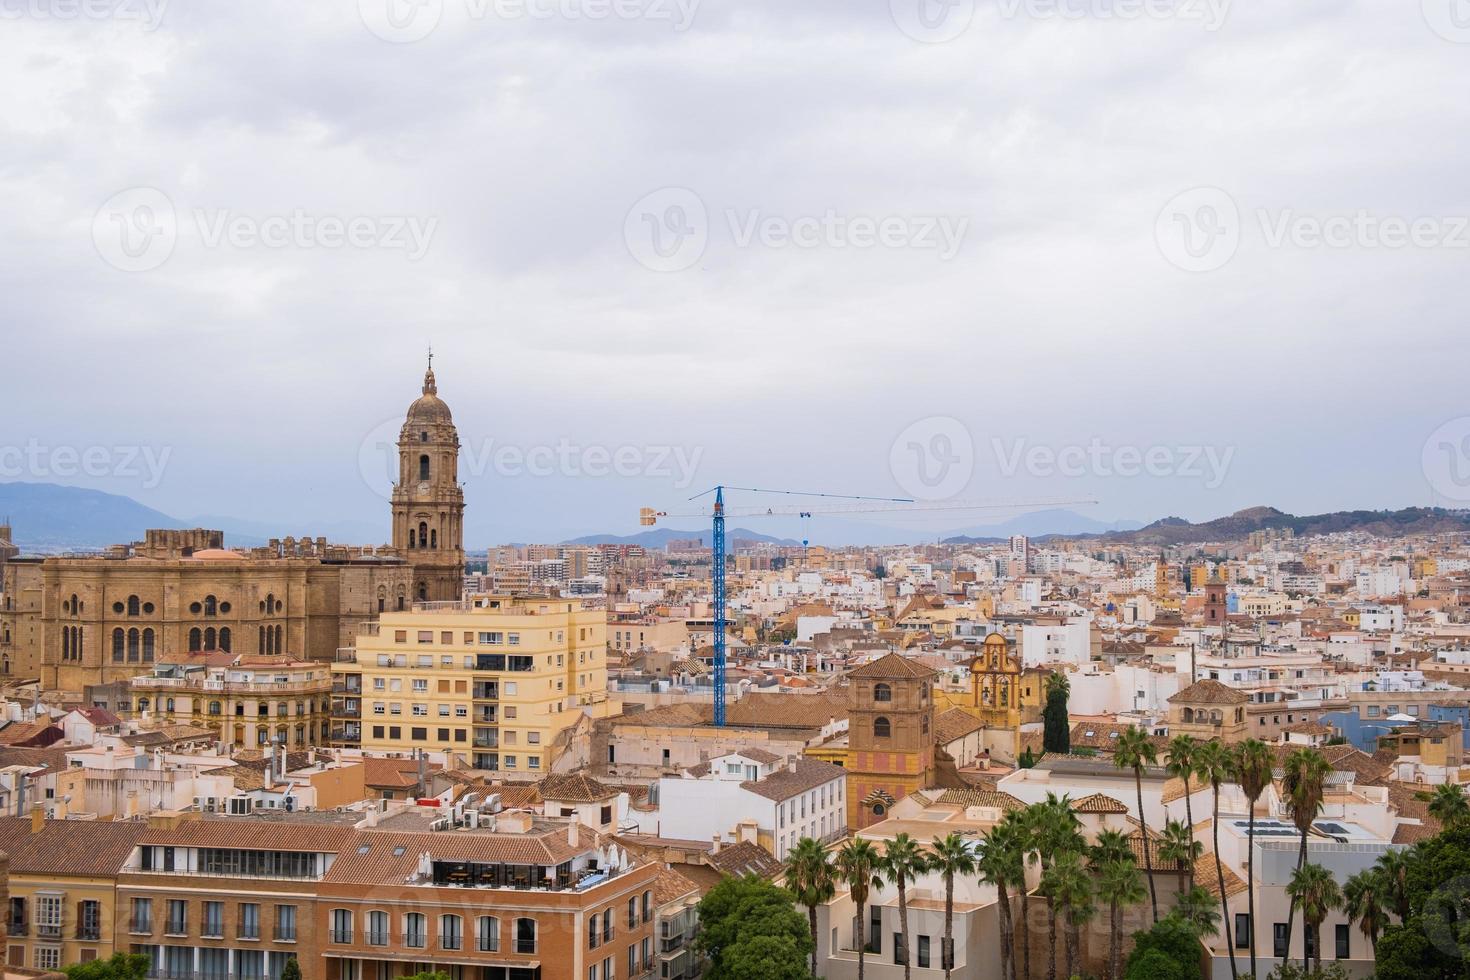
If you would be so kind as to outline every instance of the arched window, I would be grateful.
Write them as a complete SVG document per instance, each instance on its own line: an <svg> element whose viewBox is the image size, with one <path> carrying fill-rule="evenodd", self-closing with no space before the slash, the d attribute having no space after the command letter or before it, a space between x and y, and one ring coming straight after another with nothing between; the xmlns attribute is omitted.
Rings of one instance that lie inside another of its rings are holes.
<svg viewBox="0 0 1470 980"><path fill-rule="evenodd" d="M115 628L112 635L112 656L113 662L120 663L124 661L125 634L124 630L120 628Z"/></svg>
<svg viewBox="0 0 1470 980"><path fill-rule="evenodd" d="M368 913L367 922L367 941L369 945L378 946L387 946L390 940L389 917L387 912L375 910Z"/></svg>
<svg viewBox="0 0 1470 980"><path fill-rule="evenodd" d="M155 661L156 647L155 632L152 628L148 628L143 631L143 662L151 662Z"/></svg>
<svg viewBox="0 0 1470 980"><path fill-rule="evenodd" d="M427 945L426 924L426 916L421 913L408 913L404 916L403 939L404 945L409 948L423 948Z"/></svg>
<svg viewBox="0 0 1470 980"><path fill-rule="evenodd" d="M1182 721L1186 724L1192 724L1194 720L1194 710L1190 707L1187 706L1183 708L1182 715Z"/></svg>
<svg viewBox="0 0 1470 980"><path fill-rule="evenodd" d="M380 613L386 610L386 590L383 586L379 586L377 593L377 608Z"/></svg>
<svg viewBox="0 0 1470 980"><path fill-rule="evenodd" d="M128 631L127 638L127 661L133 663L140 661L140 641L141 637L138 629L134 628Z"/></svg>
<svg viewBox="0 0 1470 980"><path fill-rule="evenodd" d="M418 477L420 481L426 481L430 480L430 457L422 454L419 458L419 475Z"/></svg>
<svg viewBox="0 0 1470 980"><path fill-rule="evenodd" d="M418 531L420 547L427 547L427 543L429 538L427 523L420 521Z"/></svg>
<svg viewBox="0 0 1470 980"><path fill-rule="evenodd" d="M304 746L306 741L306 730L304 725L298 724L295 728L295 744L299 746Z"/></svg>
<svg viewBox="0 0 1470 980"><path fill-rule="evenodd" d="M204 600L203 604L205 616L210 617L216 616L218 611L218 603L215 595L207 595Z"/></svg>
<svg viewBox="0 0 1470 980"><path fill-rule="evenodd" d="M408 545L410 549L415 549L417 546L417 531L411 528L409 531L409 538Z"/></svg>
<svg viewBox="0 0 1470 980"><path fill-rule="evenodd" d="M137 708L140 713L147 712L150 706L150 700L146 697L139 697L137 704Z"/></svg>
<svg viewBox="0 0 1470 980"><path fill-rule="evenodd" d="M80 608L79 600L77 594L72 594L69 603L69 612L74 615L78 613Z"/></svg>
<svg viewBox="0 0 1470 980"><path fill-rule="evenodd" d="M284 647L283 638L283 627L278 625L274 627L275 638L274 651L279 654L286 652Z"/></svg>
<svg viewBox="0 0 1470 980"><path fill-rule="evenodd" d="M209 701L208 709L208 713L213 716L219 716L222 712L222 706L220 701L216 700Z"/></svg>
<svg viewBox="0 0 1470 980"><path fill-rule="evenodd" d="M875 817L883 817L886 813L886 808L884 804L880 803L875 803L872 807L872 812Z"/></svg>
<svg viewBox="0 0 1470 980"><path fill-rule="evenodd" d="M189 649L192 653L202 650L202 631L197 627L190 629L189 636Z"/></svg>
<svg viewBox="0 0 1470 980"><path fill-rule="evenodd" d="M522 917L517 919L515 925L515 952L519 954L534 954L536 950L536 939L537 925L535 919Z"/></svg>
<svg viewBox="0 0 1470 980"><path fill-rule="evenodd" d="M500 931L498 918L493 916L480 916L477 921L477 950L481 952L498 952L500 948Z"/></svg>
<svg viewBox="0 0 1470 980"><path fill-rule="evenodd" d="M136 595L129 595L127 602L127 616L132 617L140 616L140 598Z"/></svg>
<svg viewBox="0 0 1470 980"><path fill-rule="evenodd" d="M437 549L437 529L432 529L430 532L430 543L429 547L432 549Z"/></svg>
<svg viewBox="0 0 1470 980"><path fill-rule="evenodd" d="M888 718L880 716L873 721L873 733L875 738L887 738L891 736L891 724Z"/></svg>
<svg viewBox="0 0 1470 980"><path fill-rule="evenodd" d="M63 660L71 660L71 632L70 628L63 628L61 634L62 645L61 656Z"/></svg>
<svg viewBox="0 0 1470 980"><path fill-rule="evenodd" d="M418 598L420 602L427 602L427 588L426 583L420 582L418 586Z"/></svg>
<svg viewBox="0 0 1470 980"><path fill-rule="evenodd" d="M245 743L245 726L236 724L234 727L234 736L233 741L236 746L243 746Z"/></svg>
<svg viewBox="0 0 1470 980"><path fill-rule="evenodd" d="M875 685L873 692L873 700L876 702L892 702L892 693L891 686L885 683L879 683Z"/></svg>
<svg viewBox="0 0 1470 980"><path fill-rule="evenodd" d="M460 915L453 914L440 915L440 947L444 950L461 950L463 943L463 921Z"/></svg>
<svg viewBox="0 0 1470 980"><path fill-rule="evenodd" d="M223 627L219 629L218 639L219 647L222 651L231 652L231 629L228 627Z"/></svg>

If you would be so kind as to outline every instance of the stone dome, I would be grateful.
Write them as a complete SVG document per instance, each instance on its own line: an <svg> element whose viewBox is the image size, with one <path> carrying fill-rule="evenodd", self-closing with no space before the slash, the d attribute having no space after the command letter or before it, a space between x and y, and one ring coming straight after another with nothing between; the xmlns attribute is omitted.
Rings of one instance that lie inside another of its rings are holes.
<svg viewBox="0 0 1470 980"><path fill-rule="evenodd" d="M452 415L446 403L438 397L435 376L431 366L426 372L421 396L410 405L407 413L406 424L418 422L437 423L452 423Z"/></svg>

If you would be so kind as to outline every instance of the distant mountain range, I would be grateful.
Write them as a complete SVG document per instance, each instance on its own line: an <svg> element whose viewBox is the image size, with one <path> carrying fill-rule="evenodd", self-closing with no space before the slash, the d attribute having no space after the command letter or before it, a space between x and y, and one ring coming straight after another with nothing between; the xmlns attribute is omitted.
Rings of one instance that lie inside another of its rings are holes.
<svg viewBox="0 0 1470 980"><path fill-rule="evenodd" d="M1035 539L1082 539L1153 546L1242 540L1253 531L1289 527L1298 537L1353 531L1384 537L1470 531L1470 511L1415 507L1392 511L1344 511L1300 517L1264 505L1198 524L1173 516L1145 525L1135 521L1102 522L1067 510L1050 510L1021 515L1002 523L962 528L940 534L824 517L812 529L812 542L831 546L900 544L939 540L948 543L995 543L1019 533ZM224 530L228 546L250 547L287 534L321 534L336 542L371 543L382 541L386 527L354 521L324 522L308 517L295 529L223 516L173 517L123 496L87 489L40 483L0 483L0 519L10 518L18 545L29 554L92 549L141 539L146 529L205 527ZM575 538L565 544L636 544L652 549L665 548L670 541L697 538L708 543L711 530L705 525L697 530L659 527L628 535L596 534ZM735 528L728 533L731 540L797 546L803 543L778 526L788 537Z"/></svg>

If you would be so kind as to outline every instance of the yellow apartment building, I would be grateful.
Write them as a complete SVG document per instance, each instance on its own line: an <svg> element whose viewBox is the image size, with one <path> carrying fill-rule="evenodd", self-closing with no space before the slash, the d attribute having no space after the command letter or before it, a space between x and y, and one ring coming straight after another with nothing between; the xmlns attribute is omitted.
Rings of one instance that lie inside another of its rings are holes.
<svg viewBox="0 0 1470 980"><path fill-rule="evenodd" d="M0 850L9 856L6 965L42 970L59 970L62 966L109 958L116 951L129 949L126 938L115 937L116 875L148 825L138 822L46 821L38 810L28 818L0 818Z"/></svg>
<svg viewBox="0 0 1470 980"><path fill-rule="evenodd" d="M333 665L333 743L377 754L404 753L417 749L457 756L478 770L548 772L581 719L618 713L607 694L608 635L605 610L571 599L479 595L460 602L417 603L410 612L386 613L358 639L356 649Z"/></svg>
<svg viewBox="0 0 1470 980"><path fill-rule="evenodd" d="M121 714L126 718L148 717L167 724L189 724L214 730L219 739L243 749L273 744L300 750L329 744L332 675L328 665L281 656L262 656L215 653L183 655L156 663L151 673L133 677L129 683L133 700Z"/></svg>

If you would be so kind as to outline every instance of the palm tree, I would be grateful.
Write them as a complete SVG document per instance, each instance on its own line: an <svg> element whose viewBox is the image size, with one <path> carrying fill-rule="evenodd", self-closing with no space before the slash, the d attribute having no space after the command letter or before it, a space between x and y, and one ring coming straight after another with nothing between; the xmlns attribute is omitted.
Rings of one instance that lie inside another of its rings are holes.
<svg viewBox="0 0 1470 980"><path fill-rule="evenodd" d="M1341 906L1343 898L1340 888L1330 872L1321 865L1305 863L1294 872L1286 890L1293 908L1300 907L1302 911L1304 930L1303 971L1309 970L1305 936L1309 930L1314 936L1328 912ZM1318 935L1314 953L1317 973L1321 968L1321 941Z"/></svg>
<svg viewBox="0 0 1470 980"><path fill-rule="evenodd" d="M1009 888L1013 885L1024 888L1024 859L1017 821L1003 821L990 829L976 866L982 879L997 888L1001 950L1002 980L1015 980L1016 972L1010 897Z"/></svg>
<svg viewBox="0 0 1470 980"><path fill-rule="evenodd" d="M1166 824L1158 844L1159 855L1162 860L1174 862L1184 865L1187 873L1194 863L1203 852L1203 845L1194 839L1192 827L1175 820L1169 820Z"/></svg>
<svg viewBox="0 0 1470 980"><path fill-rule="evenodd" d="M1167 747L1168 759L1165 769L1170 776L1182 779L1185 785L1184 799L1186 812L1186 825L1194 827L1192 809L1190 780L1198 768L1198 753L1202 745L1191 736L1182 734L1171 739ZM1194 869L1191 861L1189 872L1192 881Z"/></svg>
<svg viewBox="0 0 1470 980"><path fill-rule="evenodd" d="M839 876L848 886L857 911L858 979L863 980L865 973L865 955L867 943L865 933L867 900L873 888L881 887L880 871L884 858L869 840L858 838L847 842L836 855L835 868Z"/></svg>
<svg viewBox="0 0 1470 980"><path fill-rule="evenodd" d="M1109 937L1108 980L1120 980L1120 960L1122 936L1121 909L1142 902L1147 896L1142 874L1138 870L1136 862L1130 852L1126 859L1114 858L1095 866L1098 872L1097 891L1099 899L1107 903L1109 907Z"/></svg>
<svg viewBox="0 0 1470 980"><path fill-rule="evenodd" d="M1221 918L1220 914L1216 908L1213 896L1202 886L1195 885L1180 894L1173 912L1191 926L1200 937L1218 934Z"/></svg>
<svg viewBox="0 0 1470 980"><path fill-rule="evenodd" d="M1438 785L1432 795L1427 811L1439 820L1447 828L1470 818L1470 803L1460 785L1446 783Z"/></svg>
<svg viewBox="0 0 1470 980"><path fill-rule="evenodd" d="M900 832L887 844L879 871L883 877L896 887L899 899L900 928L903 946L905 980L910 979L910 940L907 899L907 884L929 871L929 862L925 852L917 841L906 833Z"/></svg>
<svg viewBox="0 0 1470 980"><path fill-rule="evenodd" d="M1047 980L1055 980L1056 962L1057 897L1047 883L1047 873L1054 860L1066 853L1075 851L1080 855L1086 846L1080 832L1080 820L1072 809L1069 797L1048 793L1044 801L1032 806L1039 812L1034 825L1038 841L1038 857L1042 872L1041 890L1047 904L1050 948Z"/></svg>
<svg viewBox="0 0 1470 980"><path fill-rule="evenodd" d="M1091 919L1096 911L1093 901L1093 885L1091 875L1079 850L1066 850L1057 854L1041 882L1050 899L1054 900L1065 920L1065 957L1066 973L1069 978L1077 974L1078 957L1080 945L1080 926ZM1052 926L1052 942L1054 950L1056 926L1054 919ZM1055 962L1051 964L1054 977Z"/></svg>
<svg viewBox="0 0 1470 980"><path fill-rule="evenodd" d="M1227 928L1226 943L1229 955L1232 978L1238 980L1238 972L1235 957L1235 944L1228 932L1231 921L1219 844L1220 792L1221 785L1234 777L1234 755L1223 742L1212 741L1204 744L1195 752L1194 760L1197 774L1212 787L1212 836L1220 900L1222 921Z"/></svg>
<svg viewBox="0 0 1470 980"><path fill-rule="evenodd" d="M1158 902L1154 878L1141 785L1141 779L1144 766L1155 764L1157 760L1156 750L1147 733L1135 725L1121 733L1114 748L1114 764L1121 769L1132 769L1134 773L1138 811L1153 919L1156 924L1159 918Z"/></svg>
<svg viewBox="0 0 1470 980"><path fill-rule="evenodd" d="M1378 936L1385 922L1387 912L1383 875L1369 868L1350 877L1343 888L1344 908L1350 921L1357 921L1363 934L1368 938L1375 953Z"/></svg>
<svg viewBox="0 0 1470 980"><path fill-rule="evenodd" d="M1406 922L1410 911L1406 877L1410 859L1408 850L1388 850L1378 858L1373 870L1382 877L1382 884L1387 903L1401 922Z"/></svg>
<svg viewBox="0 0 1470 980"><path fill-rule="evenodd" d="M829 901L835 893L836 883L829 853L820 841L804 836L787 856L785 877L786 887L793 892L799 904L805 905L808 910L810 931L813 943L812 964L814 976L817 969L817 907Z"/></svg>
<svg viewBox="0 0 1470 980"><path fill-rule="evenodd" d="M1234 758L1235 776L1248 802L1247 885L1251 977L1258 977L1254 877L1254 835L1256 803L1273 780L1274 754L1266 744L1256 739L1248 739L1239 745Z"/></svg>
<svg viewBox="0 0 1470 980"><path fill-rule="evenodd" d="M933 843L933 851L929 859L931 870L939 873L944 883L945 895L944 932L941 955L946 980L950 977L953 964L953 907L954 881L957 876L968 876L976 871L976 861L972 843L958 833L951 833Z"/></svg>
<svg viewBox="0 0 1470 980"><path fill-rule="evenodd" d="M1326 780L1331 768L1324 757L1314 749L1303 748L1293 751L1286 759L1283 767L1282 794L1288 805L1292 820L1300 836L1297 871L1307 864L1307 838L1322 807ZM1286 948L1289 953L1297 906L1293 903L1289 907L1286 938Z"/></svg>
<svg viewBox="0 0 1470 980"><path fill-rule="evenodd" d="M1113 861L1130 861L1136 865L1136 858L1129 843L1127 835L1121 831L1106 828L1098 833L1090 850L1089 858L1092 864L1099 868Z"/></svg>

